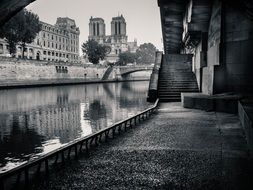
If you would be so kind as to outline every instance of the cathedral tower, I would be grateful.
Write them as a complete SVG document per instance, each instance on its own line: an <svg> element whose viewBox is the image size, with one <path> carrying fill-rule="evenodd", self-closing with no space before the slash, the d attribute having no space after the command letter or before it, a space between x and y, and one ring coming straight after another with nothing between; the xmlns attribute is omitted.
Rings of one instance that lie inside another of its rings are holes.
<svg viewBox="0 0 253 190"><path fill-rule="evenodd" d="M111 34L112 36L117 35L121 35L125 36L126 34L126 23L124 18L121 14L121 16L115 17L112 18L111 25Z"/></svg>
<svg viewBox="0 0 253 190"><path fill-rule="evenodd" d="M104 20L101 18L95 18L91 17L90 19L89 28L89 39L93 39L100 43L103 43L103 37L106 35L105 24Z"/></svg>

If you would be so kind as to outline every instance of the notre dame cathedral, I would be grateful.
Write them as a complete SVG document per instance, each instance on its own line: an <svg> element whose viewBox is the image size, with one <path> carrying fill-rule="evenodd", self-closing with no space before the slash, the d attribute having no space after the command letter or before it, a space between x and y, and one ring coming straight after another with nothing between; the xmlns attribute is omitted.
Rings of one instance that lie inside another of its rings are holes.
<svg viewBox="0 0 253 190"><path fill-rule="evenodd" d="M107 56L106 60L110 62L115 62L118 60L119 56L120 53L128 51L135 53L138 47L137 45L137 41L132 42L128 42L128 38L126 32L126 23L125 19L122 15L117 17L113 17L111 23L111 35L106 35L106 26L103 18L95 18L91 17L90 19L89 26L89 39L91 39L95 40L100 44L107 45L111 47L111 51L109 55Z"/></svg>

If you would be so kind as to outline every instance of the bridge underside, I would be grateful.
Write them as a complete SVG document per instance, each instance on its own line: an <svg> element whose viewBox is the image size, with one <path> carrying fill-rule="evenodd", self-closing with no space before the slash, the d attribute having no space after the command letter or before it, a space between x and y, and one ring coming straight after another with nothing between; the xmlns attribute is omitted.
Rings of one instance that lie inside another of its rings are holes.
<svg viewBox="0 0 253 190"><path fill-rule="evenodd" d="M1 0L0 5L0 26L4 24L7 21L13 16L25 7L31 3L35 1L36 0Z"/></svg>
<svg viewBox="0 0 253 190"><path fill-rule="evenodd" d="M136 69L138 70L134 70L125 72L121 72L121 76L123 77L124 76L130 75L129 74L143 71L150 71L153 69Z"/></svg>

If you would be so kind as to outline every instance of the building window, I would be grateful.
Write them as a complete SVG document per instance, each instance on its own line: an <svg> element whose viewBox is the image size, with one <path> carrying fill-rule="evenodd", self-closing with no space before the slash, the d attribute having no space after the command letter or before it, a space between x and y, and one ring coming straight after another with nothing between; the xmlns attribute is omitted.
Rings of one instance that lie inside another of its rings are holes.
<svg viewBox="0 0 253 190"><path fill-rule="evenodd" d="M118 50L117 49L115 50L116 54L118 54Z"/></svg>
<svg viewBox="0 0 253 190"><path fill-rule="evenodd" d="M39 40L38 38L37 41L37 45L40 45Z"/></svg>
<svg viewBox="0 0 253 190"><path fill-rule="evenodd" d="M58 57L58 53L56 53L57 58Z"/></svg>
<svg viewBox="0 0 253 190"><path fill-rule="evenodd" d="M54 43L52 41L52 48L54 48Z"/></svg>
<svg viewBox="0 0 253 190"><path fill-rule="evenodd" d="M100 34L99 27L99 23L97 23L97 33L98 37Z"/></svg>
<svg viewBox="0 0 253 190"><path fill-rule="evenodd" d="M55 45L57 50L58 46L57 43Z"/></svg>
<svg viewBox="0 0 253 190"><path fill-rule="evenodd" d="M54 40L54 36L52 34L52 40Z"/></svg>
<svg viewBox="0 0 253 190"><path fill-rule="evenodd" d="M0 54L4 53L3 52L3 44L0 44Z"/></svg>
<svg viewBox="0 0 253 190"><path fill-rule="evenodd" d="M119 27L119 34L121 34L121 23L120 22L118 23Z"/></svg>
<svg viewBox="0 0 253 190"><path fill-rule="evenodd" d="M115 33L117 36L117 22L115 22ZM117 54L117 53L116 52L116 54Z"/></svg>
<svg viewBox="0 0 253 190"><path fill-rule="evenodd" d="M45 39L45 32L43 32L43 36Z"/></svg>
<svg viewBox="0 0 253 190"><path fill-rule="evenodd" d="M93 23L93 36L97 35L96 34L95 32L96 32L95 28L96 30L95 23Z"/></svg>
<svg viewBox="0 0 253 190"><path fill-rule="evenodd" d="M48 42L48 47L50 47L50 42Z"/></svg>
<svg viewBox="0 0 253 190"><path fill-rule="evenodd" d="M50 50L48 53L49 57L51 54Z"/></svg>
<svg viewBox="0 0 253 190"><path fill-rule="evenodd" d="M45 48L45 40L43 43L43 44Z"/></svg>
<svg viewBox="0 0 253 190"><path fill-rule="evenodd" d="M43 51L43 54L46 55L46 51Z"/></svg>
<svg viewBox="0 0 253 190"><path fill-rule="evenodd" d="M52 52L52 56L54 56L54 52Z"/></svg>

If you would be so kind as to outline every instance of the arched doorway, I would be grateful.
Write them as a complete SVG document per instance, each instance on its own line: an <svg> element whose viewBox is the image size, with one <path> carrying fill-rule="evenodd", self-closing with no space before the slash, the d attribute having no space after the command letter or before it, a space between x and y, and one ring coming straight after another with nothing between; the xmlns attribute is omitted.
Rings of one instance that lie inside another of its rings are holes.
<svg viewBox="0 0 253 190"><path fill-rule="evenodd" d="M38 51L36 55L36 60L40 60L40 52Z"/></svg>
<svg viewBox="0 0 253 190"><path fill-rule="evenodd" d="M34 55L34 51L31 47L29 50L29 59L33 59Z"/></svg>

